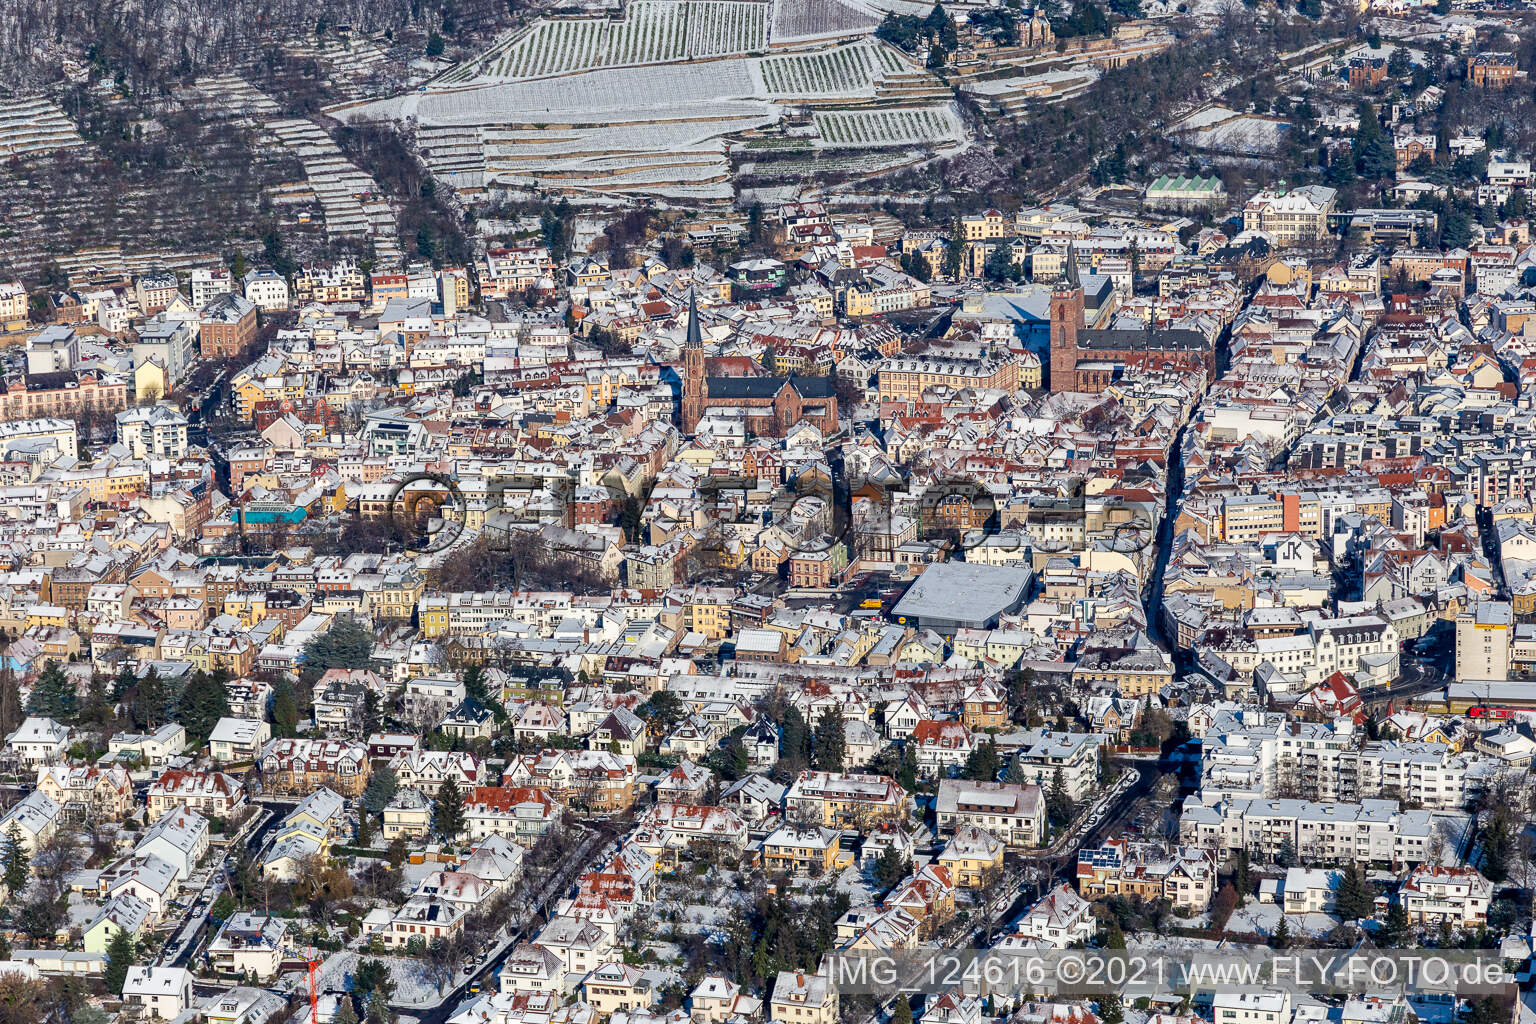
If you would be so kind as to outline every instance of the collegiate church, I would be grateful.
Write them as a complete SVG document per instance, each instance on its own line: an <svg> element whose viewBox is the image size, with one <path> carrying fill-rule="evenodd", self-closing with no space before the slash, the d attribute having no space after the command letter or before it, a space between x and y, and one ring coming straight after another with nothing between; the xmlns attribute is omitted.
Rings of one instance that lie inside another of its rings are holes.
<svg viewBox="0 0 1536 1024"><path fill-rule="evenodd" d="M811 423L826 435L834 434L838 427L837 401L829 380L819 377L787 376L706 377L706 358L695 300L690 296L682 385L681 426L685 433L693 433L707 410L714 408L745 408L747 429L759 436L781 437L801 419Z"/></svg>
<svg viewBox="0 0 1536 1024"><path fill-rule="evenodd" d="M1203 367L1209 380L1216 376L1216 347L1199 331L1180 329L1085 329L1084 296L1075 250L1069 250L1065 270L1053 289L1050 301L1050 391L1098 393L1129 373L1145 372L1158 366Z"/></svg>

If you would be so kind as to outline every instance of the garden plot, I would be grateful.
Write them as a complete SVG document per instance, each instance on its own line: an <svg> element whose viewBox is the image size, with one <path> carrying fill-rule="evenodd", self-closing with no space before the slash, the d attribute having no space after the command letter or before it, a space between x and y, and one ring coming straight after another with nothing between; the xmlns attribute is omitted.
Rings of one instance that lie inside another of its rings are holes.
<svg viewBox="0 0 1536 1024"><path fill-rule="evenodd" d="M514 80L564 75L587 70L662 63L750 53L768 48L768 4L759 0L633 0L622 21L589 18L540 20L528 33L513 38L443 76L442 84L459 84L488 80Z"/></svg>
<svg viewBox="0 0 1536 1024"><path fill-rule="evenodd" d="M947 145L957 143L963 136L963 130L958 117L950 106L940 106L816 112L813 118L822 146L830 148L880 148L908 145Z"/></svg>
<svg viewBox="0 0 1536 1024"><path fill-rule="evenodd" d="M882 14L888 13L893 14L923 17L932 11L932 5L922 0L864 0L870 7Z"/></svg>
<svg viewBox="0 0 1536 1024"><path fill-rule="evenodd" d="M908 70L903 61L885 46L870 41L852 45L828 48L822 51L764 58L756 64L756 74L761 84L760 93L766 97L786 99L826 97L836 98L875 97L877 81L888 75Z"/></svg>
<svg viewBox="0 0 1536 1024"><path fill-rule="evenodd" d="M568 128L489 128L484 131L484 142L488 160L541 162L572 161L596 158L626 159L651 154L679 155L690 152L724 152L720 136L758 127L767 122L764 118L740 117L719 120L711 125L692 121L654 123L645 125L572 127Z"/></svg>
<svg viewBox="0 0 1536 1024"><path fill-rule="evenodd" d="M84 141L59 107L46 97L38 96L0 104L0 158L27 157L84 146Z"/></svg>
<svg viewBox="0 0 1536 1024"><path fill-rule="evenodd" d="M852 171L863 174L914 162L964 137L963 125L938 82L886 44L870 39L803 46L791 52L758 53L779 7L754 0L633 0L622 23L585 19L545 20L498 50L423 88L382 100L344 102L326 111L343 122L389 121L413 125L422 159L453 187L553 193L603 202L640 196L709 201L733 199L734 180L728 148L745 135L771 165L765 172L773 180L835 172L842 155L822 156L828 149L847 149ZM788 137L773 131L790 103L818 103L833 106ZM809 159L767 160L776 146L801 150Z"/></svg>
<svg viewBox="0 0 1536 1024"><path fill-rule="evenodd" d="M730 171L722 140L697 123L672 126L648 126L637 128L580 128L557 131L525 130L487 131L486 158L486 182L512 188L533 188L583 192L596 195L648 194L703 199L727 199L731 197Z"/></svg>
<svg viewBox="0 0 1536 1024"><path fill-rule="evenodd" d="M290 42L283 47L294 57L314 59L326 70L331 84L341 95L355 98L365 95L369 90L369 83L394 70L394 66L388 54L371 40L357 38L341 40L333 38L319 41L307 40Z"/></svg>
<svg viewBox="0 0 1536 1024"><path fill-rule="evenodd" d="M1271 156L1279 150L1292 126L1289 122L1253 115L1240 115L1221 122L1181 133L1184 142L1193 148L1245 156Z"/></svg>
<svg viewBox="0 0 1536 1024"><path fill-rule="evenodd" d="M415 119L424 159L450 183L554 190L573 195L608 196L642 195L708 201L731 199L730 167L725 155L724 136L776 123L780 111L769 103L752 99L753 87L748 58L729 58L708 63L597 70L554 79L501 82L463 89L441 89L333 110L342 119ZM476 162L473 151L477 136L482 157Z"/></svg>

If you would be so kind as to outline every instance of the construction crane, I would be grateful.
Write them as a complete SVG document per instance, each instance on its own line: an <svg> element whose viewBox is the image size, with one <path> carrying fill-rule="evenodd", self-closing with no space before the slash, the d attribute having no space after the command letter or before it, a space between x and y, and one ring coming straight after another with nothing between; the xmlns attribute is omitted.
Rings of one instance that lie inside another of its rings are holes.
<svg viewBox="0 0 1536 1024"><path fill-rule="evenodd" d="M310 1024L318 1024L318 1001L316 977L320 962L314 959L315 952L314 947L310 947L307 965L310 1011L311 1009Z"/></svg>

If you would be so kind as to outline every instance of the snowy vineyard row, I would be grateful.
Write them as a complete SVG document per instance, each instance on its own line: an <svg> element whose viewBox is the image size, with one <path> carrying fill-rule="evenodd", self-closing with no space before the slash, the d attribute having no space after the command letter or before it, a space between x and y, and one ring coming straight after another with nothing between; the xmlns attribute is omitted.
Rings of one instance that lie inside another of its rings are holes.
<svg viewBox="0 0 1536 1024"><path fill-rule="evenodd" d="M884 46L862 42L854 45L834 48L820 53L798 54L766 58L760 62L760 73L767 95L777 97L806 97L820 95L840 95L871 92L875 79L904 69L901 59Z"/></svg>
<svg viewBox="0 0 1536 1024"><path fill-rule="evenodd" d="M814 120L817 132L825 144L832 146L861 147L882 147L896 145L953 142L961 136L960 126L955 114L948 107L921 107L858 111L832 111L815 113Z"/></svg>
<svg viewBox="0 0 1536 1024"><path fill-rule="evenodd" d="M740 54L766 49L768 42L768 4L751 0L634 0L622 22L599 19L567 19L542 21L530 32L476 65L467 65L451 74L445 81L456 82L484 76L507 79L541 77L594 69Z"/></svg>

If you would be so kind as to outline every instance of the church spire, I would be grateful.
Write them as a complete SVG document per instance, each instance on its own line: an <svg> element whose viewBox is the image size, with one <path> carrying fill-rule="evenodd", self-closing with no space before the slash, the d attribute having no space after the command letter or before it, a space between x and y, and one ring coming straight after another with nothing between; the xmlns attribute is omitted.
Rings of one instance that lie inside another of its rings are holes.
<svg viewBox="0 0 1536 1024"><path fill-rule="evenodd" d="M698 318L695 289L691 287L690 291L686 337L685 348L703 348L702 336Z"/></svg>
<svg viewBox="0 0 1536 1024"><path fill-rule="evenodd" d="M1066 264L1061 278L1058 284L1059 288L1070 291L1081 289L1080 274L1076 254L1075 245L1069 244Z"/></svg>

